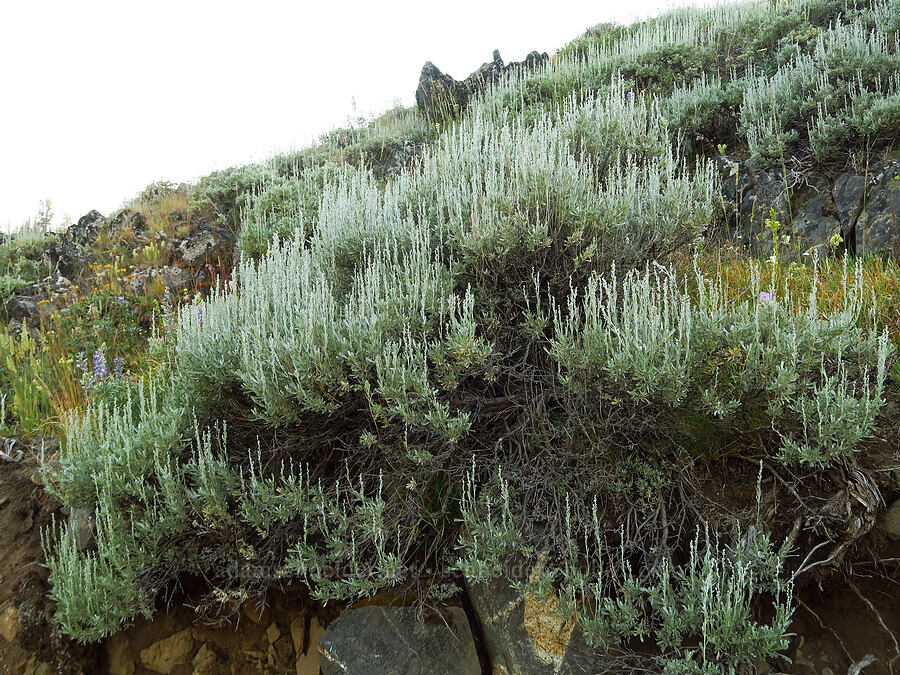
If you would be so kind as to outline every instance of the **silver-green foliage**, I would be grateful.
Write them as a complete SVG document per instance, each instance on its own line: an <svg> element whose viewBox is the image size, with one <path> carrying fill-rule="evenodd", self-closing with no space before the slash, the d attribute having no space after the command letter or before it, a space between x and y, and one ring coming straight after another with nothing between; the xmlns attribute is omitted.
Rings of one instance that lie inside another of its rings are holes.
<svg viewBox="0 0 900 675"><path fill-rule="evenodd" d="M750 76L740 113L742 130L746 135L751 155L764 162L777 163L789 154L798 140L807 136L810 149L816 159L825 160L836 157L844 148L859 144L859 140L895 133L899 117L897 99L900 89L897 73L900 66L900 40L896 34L891 37L879 29L879 21L871 31L862 20L837 24L820 33L812 49L798 54L773 75L762 73ZM888 3L875 3L874 11L878 16L887 12Z"/></svg>
<svg viewBox="0 0 900 675"><path fill-rule="evenodd" d="M556 595L560 617L567 619L577 618L589 646L604 650L620 646L634 638L653 638L659 649L658 663L666 672L693 673L736 673L735 667L762 658L776 656L786 648L792 613L791 586L783 567L790 546L773 547L770 536L753 527L729 547L708 533L697 533L689 543L687 562L676 564L671 554L659 551L659 566L648 576L635 574L623 551L606 545L596 499L593 504L592 518L578 524L572 514L567 493L565 511L566 549L553 561L543 552L528 582L512 584L540 596ZM511 510L509 486L500 474L476 496L472 476L466 479L462 501L460 552L455 566L476 584L503 575L503 563L515 556L522 560L521 534ZM761 593L769 594L774 612L766 623L757 619L755 602Z"/></svg>
<svg viewBox="0 0 900 675"><path fill-rule="evenodd" d="M317 218L319 202L324 184L340 170L335 164L325 164L300 171L297 175L274 176L245 195L241 202L241 226L236 245L243 254L253 256L265 252L274 236L291 239L297 231L303 236L309 235Z"/></svg>
<svg viewBox="0 0 900 675"><path fill-rule="evenodd" d="M309 465L287 461L271 467L261 444L251 450L228 438L222 417L240 406L242 422L315 443L313 424L334 426L386 471L427 466L438 448L450 463L478 420L453 397L469 377L483 387L494 361L504 358L492 337L519 326L497 326L500 305L514 296L537 310L526 319L529 335L547 345L564 392L602 406L610 399L645 405L650 412L689 410L740 428L745 418L775 428L781 460L822 466L848 454L871 432L882 398L888 342L861 318L861 274L846 282L843 311L821 318L813 294L799 312L794 298L762 299L759 270L744 302L733 302L722 284L698 276L693 290L675 281L667 267L643 265L697 241L712 216L716 185L709 162L690 166L678 156L677 132L720 102L714 78L678 89L668 104L637 91L614 73L621 64L646 63L668 43L701 60L721 30L772 15L767 2L670 15L580 58L565 57L533 76L515 75L481 100L425 152L417 169L385 183L364 168L326 166L318 156L288 172L256 166L215 176L197 192L222 215L244 204L242 246L248 254L232 282L179 313L173 341L156 344L165 366L118 406L95 405L72 417L51 490L70 506L94 510L97 551L79 552L67 528L44 536L58 618L67 632L84 641L98 640L138 613L149 614L155 593L177 574L206 572L210 560L250 563L260 554L249 534L264 542L280 531L297 532L272 574L301 577L324 599L356 597L397 581L418 529L401 530L385 515L403 489L345 475L320 481ZM645 605L653 607L668 649L683 649L692 636L743 655L773 649L785 626L758 629L746 618L752 589L766 576L749 560L716 544L695 545L688 565L648 582L621 568L624 584L610 589L598 549L572 555L560 577L572 603L600 603L584 615L588 633L608 641L632 636ZM477 487L474 467L462 484L454 565L475 580L500 571L505 555L524 541L511 513L510 483L498 473L494 485ZM554 108L517 116L543 86L558 93ZM205 549L191 556L163 544L190 535ZM347 410L365 420L363 428L344 429ZM762 86L748 94L765 114ZM697 623L702 611L720 612L720 619ZM755 133L763 140L768 129L761 120Z"/></svg>
<svg viewBox="0 0 900 675"><path fill-rule="evenodd" d="M554 307L555 336L551 341L551 352L559 363L562 382L576 393L605 392L611 398L624 395L632 400L694 411L729 422L756 410L782 436L781 459L822 466L855 450L859 441L872 433L876 416L883 403L886 361L893 349L887 336L862 320L862 274L858 267L852 283L845 268L843 309L826 317L819 317L814 285L803 312L796 308L797 298L777 298L762 289L759 267L754 274L747 300L735 303L722 283L697 275L698 298L694 298L665 268L648 268L630 272L626 276L592 277L584 289L573 289L566 306Z"/></svg>
<svg viewBox="0 0 900 675"><path fill-rule="evenodd" d="M896 3L886 0L863 3L820 3L809 0L785 2L742 2L703 9L675 10L656 19L575 43L539 71L514 73L485 94L476 106L494 116L508 110L531 122L538 111L576 97L599 95L622 84L637 97L642 91L652 92L671 125L674 137L692 146L697 138L730 144L735 137L758 162L776 165L795 152L807 149L819 161L839 160L847 150L894 138L898 127L897 79L900 39Z"/></svg>

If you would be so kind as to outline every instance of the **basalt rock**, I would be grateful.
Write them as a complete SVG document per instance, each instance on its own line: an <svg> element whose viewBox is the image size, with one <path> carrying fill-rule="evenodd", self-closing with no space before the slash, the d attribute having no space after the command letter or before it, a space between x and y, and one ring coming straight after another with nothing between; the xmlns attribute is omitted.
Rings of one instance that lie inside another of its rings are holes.
<svg viewBox="0 0 900 675"><path fill-rule="evenodd" d="M72 225L60 236L57 244L47 249L46 253L50 262L55 268L55 275L73 279L88 262L88 250L94 243L101 229L107 225L108 221L101 213L95 210L91 210L80 218L76 224Z"/></svg>
<svg viewBox="0 0 900 675"><path fill-rule="evenodd" d="M152 282L161 281L172 294L179 295L191 286L192 280L191 274L185 268L174 266L165 266L158 268L151 268L134 273L129 282L130 290L135 294L143 294Z"/></svg>
<svg viewBox="0 0 900 675"><path fill-rule="evenodd" d="M130 230L134 234L141 234L147 229L147 223L145 218L141 212L126 209L122 209L113 215L109 221L109 231L115 233L120 233L124 230Z"/></svg>
<svg viewBox="0 0 900 675"><path fill-rule="evenodd" d="M418 610L414 607L366 606L344 611L327 629L318 644L321 674L326 675L429 675L433 673L444 673L448 675L478 675L482 672L466 613L458 607L446 609L442 616L426 617L424 621L417 616Z"/></svg>
<svg viewBox="0 0 900 675"><path fill-rule="evenodd" d="M221 227L208 225L203 225L180 241L177 246L177 250L184 264L188 267L196 269L209 264L216 265L226 260L230 261L236 238L227 230Z"/></svg>
<svg viewBox="0 0 900 675"><path fill-rule="evenodd" d="M553 594L545 598L528 591L512 589L511 582L536 582L542 572L542 561L529 565L521 558L507 570L509 575L476 584L467 583L467 591L479 620L483 637L494 672L510 675L517 673L549 674L599 672L595 670L594 655L587 646L580 627L575 620L562 618L558 611L558 602Z"/></svg>
<svg viewBox="0 0 900 675"><path fill-rule="evenodd" d="M107 224L107 220L98 210L91 210L80 218L76 223L68 228L65 235L68 240L79 246L90 246L96 239L97 235L102 227Z"/></svg>
<svg viewBox="0 0 900 675"><path fill-rule="evenodd" d="M464 84L444 73L436 66L428 60L422 68L418 86L415 94L417 106L421 112L431 119L438 120L453 118L459 115L468 102L469 93Z"/></svg>
<svg viewBox="0 0 900 675"><path fill-rule="evenodd" d="M872 186L864 198L858 219L855 225L856 243L857 249L869 253L890 255L896 259L900 258L900 160L887 164L875 177Z"/></svg>
<svg viewBox="0 0 900 675"><path fill-rule="evenodd" d="M491 61L484 63L464 80L459 81L443 72L430 61L426 62L422 69L416 93L416 100L419 110L430 119L438 121L455 118L465 109L471 97L489 85L498 81L505 74L512 71L527 69L534 69L549 59L548 53L531 52L523 61L504 64L498 50L494 50Z"/></svg>
<svg viewBox="0 0 900 675"><path fill-rule="evenodd" d="M54 307L48 302L43 302L32 296L15 296L8 299L6 306L6 315L9 320L26 321L32 324L43 318L47 318L53 315Z"/></svg>
<svg viewBox="0 0 900 675"><path fill-rule="evenodd" d="M778 224L778 235L784 257L790 259L818 250L820 254L831 253L868 253L900 257L900 161L891 162L866 175L845 172L837 175L819 174L806 177L799 185L788 185L778 171L758 169L751 164L732 157L718 157L716 161L722 184L722 197L730 217L729 236L758 253L769 254L772 250L773 234L769 222L773 211Z"/></svg>

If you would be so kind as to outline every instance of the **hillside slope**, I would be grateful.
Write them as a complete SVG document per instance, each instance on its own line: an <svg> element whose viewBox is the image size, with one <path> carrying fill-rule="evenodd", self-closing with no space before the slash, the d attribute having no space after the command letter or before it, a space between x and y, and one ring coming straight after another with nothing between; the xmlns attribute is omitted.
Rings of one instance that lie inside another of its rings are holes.
<svg viewBox="0 0 900 675"><path fill-rule="evenodd" d="M201 614L219 615L278 585L302 588L313 600L351 604L387 594L441 614L449 627L464 608L477 636L459 672L487 665L512 672L764 673L768 662L789 673L824 667L789 639L822 587L845 589L879 632L842 645L828 667L851 668L870 650L880 659L865 672L889 672L900 618L869 596L895 592L900 484L900 371L895 364L900 332L900 160L900 6L894 1L795 0L682 10L630 27L597 26L551 57L505 69L497 56L461 85L426 66L421 109L396 109L364 126L335 131L303 151L210 175L193 186L154 185L109 219L92 211L62 236L29 231L0 242L9 326L0 336L5 362L3 424L10 439L57 435L61 449L42 453L41 481L70 516L42 533L55 624L80 644L107 639L141 617L149 620L178 588ZM319 645L324 673L348 658L338 619Z"/></svg>

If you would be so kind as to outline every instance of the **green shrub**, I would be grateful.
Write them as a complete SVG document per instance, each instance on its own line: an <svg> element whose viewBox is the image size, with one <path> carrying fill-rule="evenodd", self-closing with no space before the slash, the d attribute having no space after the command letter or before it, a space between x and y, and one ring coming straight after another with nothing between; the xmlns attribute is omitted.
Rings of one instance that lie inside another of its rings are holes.
<svg viewBox="0 0 900 675"><path fill-rule="evenodd" d="M97 641L138 615L151 615L156 597L186 575L209 580L208 606L239 601L281 580L302 580L317 599L356 599L430 569L461 572L469 581L488 580L518 555L541 568L526 590L557 597L564 618L578 617L593 646L626 651L634 638L652 637L659 653L643 657L668 672L731 672L737 665L784 650L790 610L787 550L772 543L822 490L816 474L851 461L863 442L878 443L892 345L864 310L861 270L845 270L825 312L817 303L818 273L809 271L811 293L802 298L762 284L768 268L753 264L740 292L694 268L685 278L668 263L689 258L713 218L718 186L709 160L684 161L685 141L718 123L760 161L777 161L812 138L822 162L857 139L835 136L832 116L863 115L888 91L889 79L849 82L828 50L858 48L893 57L891 44L838 22L832 6L751 4L681 11L605 36L588 36L545 68L511 75L479 97L462 118L438 132L411 111L395 111L365 127L336 130L310 151L209 176L192 193L195 207L241 221L242 264L230 281L163 322L172 329L150 341L150 376L134 376L69 415L59 465L49 475L49 490L70 507L91 509L97 523L97 551L78 552L66 525L44 535L56 616L64 631L82 641ZM376 167L381 147L411 138L428 142L416 168L386 181ZM778 481L765 484L756 469L784 469L799 503L761 521L761 504L783 503ZM711 484L725 473L738 488L756 483L756 500L740 491L721 500ZM666 53L681 59L683 74L656 62ZM870 123L893 119L887 103ZM806 99L822 92L821 112Z"/></svg>
<svg viewBox="0 0 900 675"><path fill-rule="evenodd" d="M236 245L243 253L252 257L265 252L274 236L283 239L292 239L296 232L303 238L309 236L316 221L321 193L326 182L334 180L341 169L336 165L325 164L318 167L306 170L294 177L280 177L268 182L249 195L241 212L242 225Z"/></svg>
<svg viewBox="0 0 900 675"><path fill-rule="evenodd" d="M555 307L555 335L550 353L560 362L562 383L585 397L632 398L645 403L679 408L746 427L756 426L761 415L781 439L781 459L823 466L853 452L860 440L872 434L876 415L882 404L887 360L893 348L886 334L858 327L862 303L861 273L857 270L855 285L844 290L845 306L827 320L818 319L814 284L805 312L795 310L795 298L773 299L761 286L758 270L750 291L751 301L736 305L726 300L721 288L699 279L700 298L697 306L669 275L647 271L630 273L622 280L590 279L585 290L574 289L565 308Z"/></svg>
<svg viewBox="0 0 900 675"><path fill-rule="evenodd" d="M263 165L254 164L217 171L201 179L191 190L189 196L191 217L201 222L211 221L226 225L236 230L238 225L238 212L241 200L275 177L275 171Z"/></svg>
<svg viewBox="0 0 900 675"><path fill-rule="evenodd" d="M42 259L45 248L55 240L55 235L28 228L23 228L9 235L0 244L0 275L8 281L0 282L10 289L17 284L16 278L25 282L25 284L36 282L44 277L51 271ZM5 297L2 287L0 287L0 296Z"/></svg>

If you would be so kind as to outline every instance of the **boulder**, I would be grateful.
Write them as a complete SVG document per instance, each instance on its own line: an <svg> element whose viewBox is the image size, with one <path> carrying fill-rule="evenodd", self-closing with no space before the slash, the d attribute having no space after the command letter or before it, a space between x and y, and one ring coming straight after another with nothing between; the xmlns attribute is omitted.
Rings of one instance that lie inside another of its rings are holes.
<svg viewBox="0 0 900 675"><path fill-rule="evenodd" d="M502 576L479 584L467 584L467 591L479 620L485 645L495 674L532 673L589 673L594 656L586 644L580 628L574 619L565 619L560 616L555 595L544 598L527 591L514 590L509 581L537 581L542 568L540 560L530 567L520 560L509 569L527 570L527 574L512 574L512 579Z"/></svg>
<svg viewBox="0 0 900 675"><path fill-rule="evenodd" d="M318 644L321 675L352 675L356 674L387 675L443 673L449 675L478 675L482 672L473 638L465 612L459 608L447 608L442 615L419 620L417 608L411 607L368 606L345 610L328 627Z"/></svg>
<svg viewBox="0 0 900 675"><path fill-rule="evenodd" d="M194 642L191 629L187 628L179 632L155 643L144 649L140 653L141 663L149 670L158 673L168 674L177 666L185 664L189 661Z"/></svg>
<svg viewBox="0 0 900 675"><path fill-rule="evenodd" d="M146 230L147 226L146 220L142 213L128 209L122 209L113 215L109 220L109 231L118 234L125 230L131 230L132 234L138 235L142 233Z"/></svg>
<svg viewBox="0 0 900 675"><path fill-rule="evenodd" d="M107 223L107 219L101 213L96 210L91 210L80 218L76 224L70 226L65 233L66 238L72 243L78 246L90 246L95 241L100 229Z"/></svg>
<svg viewBox="0 0 900 675"><path fill-rule="evenodd" d="M9 298L6 304L6 311L8 320L27 321L31 324L38 322L43 318L48 318L52 316L54 311L53 305L46 301L41 301L32 296L14 296Z"/></svg>
<svg viewBox="0 0 900 675"><path fill-rule="evenodd" d="M108 221L102 214L95 210L91 210L72 225L61 235L57 244L47 249L46 253L50 261L55 267L55 275L72 278L87 264L88 260L86 252L94 243L101 228L105 226Z"/></svg>
<svg viewBox="0 0 900 675"><path fill-rule="evenodd" d="M866 196L856 224L856 247L859 252L890 255L896 259L900 258L900 161L890 162L875 178L873 185Z"/></svg>
<svg viewBox="0 0 900 675"><path fill-rule="evenodd" d="M199 268L209 264L217 265L220 260L231 259L235 242L235 237L225 229L217 226L204 225L199 228L180 241L177 246L178 253L186 266L193 268Z"/></svg>
<svg viewBox="0 0 900 675"><path fill-rule="evenodd" d="M166 266L157 268L151 268L134 273L129 282L129 286L132 292L137 295L143 294L150 283L157 280L161 280L173 295L179 295L191 286L192 277L189 271L181 267L175 266Z"/></svg>

